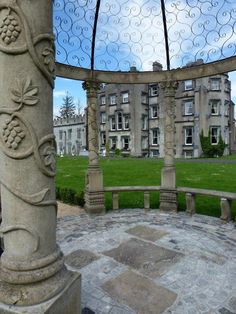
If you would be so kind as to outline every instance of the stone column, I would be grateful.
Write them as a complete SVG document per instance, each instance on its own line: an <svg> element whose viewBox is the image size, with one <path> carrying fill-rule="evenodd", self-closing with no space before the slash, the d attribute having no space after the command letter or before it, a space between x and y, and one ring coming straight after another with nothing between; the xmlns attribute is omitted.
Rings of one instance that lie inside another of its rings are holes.
<svg viewBox="0 0 236 314"><path fill-rule="evenodd" d="M93 214L100 214L104 213L105 209L104 202L103 179L103 175L99 165L99 145L97 115L97 105L98 107L97 98L97 91L99 88L99 83L92 81L88 81L83 83L83 87L87 92L87 114L88 136L89 164L88 169L86 174L85 187L85 208L88 213Z"/></svg>
<svg viewBox="0 0 236 314"><path fill-rule="evenodd" d="M160 209L167 211L177 211L177 202L176 179L176 172L174 160L174 135L175 123L174 125L175 117L175 94L178 84L177 82L167 81L166 82L159 84L164 94L164 106L165 110L164 127L164 153L165 151L164 160L164 166L162 170L161 177L160 203Z"/></svg>
<svg viewBox="0 0 236 314"><path fill-rule="evenodd" d="M55 75L54 50L54 37L52 31L52 1L46 0L0 0L0 7L0 139L0 152L2 219L1 232L4 242L4 252L1 259L0 272L0 313L4 304L14 305L8 313L14 313L15 307L34 305L53 298L62 298L62 292L74 283L79 274L74 275L64 267L63 256L56 242L56 222L57 204L55 198L55 141L53 133L53 118L52 93ZM69 303L69 297L56 313L64 313L65 305ZM45 313L42 308L36 313ZM74 309L69 313L78 313ZM75 296L79 300L78 291Z"/></svg>

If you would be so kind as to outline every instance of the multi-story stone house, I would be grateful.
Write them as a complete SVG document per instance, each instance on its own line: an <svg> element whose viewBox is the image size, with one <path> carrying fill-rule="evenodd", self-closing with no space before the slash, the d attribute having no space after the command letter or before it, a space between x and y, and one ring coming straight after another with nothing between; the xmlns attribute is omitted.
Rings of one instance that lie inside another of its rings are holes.
<svg viewBox="0 0 236 314"><path fill-rule="evenodd" d="M75 115L70 117L64 118L59 118L54 119L54 134L56 139L57 147L57 155L79 155L82 151L86 149L86 120L85 115Z"/></svg>
<svg viewBox="0 0 236 314"><path fill-rule="evenodd" d="M103 84L98 94L98 108L99 144L101 152L105 150L106 143L110 148L111 152L118 148L123 155L154 157L164 157L164 109L163 92L158 84ZM218 143L220 135L228 146L225 150L225 154L236 151L236 138L234 112L234 104L231 100L231 87L227 73L212 77L208 77L180 82L176 93L175 106L175 157L197 157L201 156L200 132L203 131L205 136L209 134L213 145ZM86 115L76 115L69 118L58 118L54 120L54 131L56 138L58 154L78 155L87 148ZM162 65L154 61L152 71L162 71ZM130 71L137 71L133 66ZM186 66L194 65L190 63Z"/></svg>
<svg viewBox="0 0 236 314"><path fill-rule="evenodd" d="M108 142L111 150L117 148L121 150L122 154L129 154L133 156L151 156L164 157L164 109L163 94L162 90L158 84L152 84L148 85L142 84L105 84L101 89L98 95L99 110L98 114L100 134L100 148L103 149ZM231 150L235 150L235 134L234 105L231 99L231 88L227 73L212 77L208 77L180 82L179 86L176 93L175 112L175 149L176 157L199 157L202 153L199 136L201 131L206 135L210 134L211 142L213 145L218 143L220 135L228 146L225 150L225 154L228 154ZM162 67L160 63L154 62L153 67L153 71L161 71ZM130 69L135 72L135 67Z"/></svg>
<svg viewBox="0 0 236 314"><path fill-rule="evenodd" d="M148 85L136 84L131 85L125 84L109 84L104 86L99 93L98 100L100 109L98 118L100 123L100 147L105 149L105 144L108 143L112 151L116 148L121 150L123 154L128 154L136 156L142 156L144 151L148 152L148 146L147 142L145 149L141 143L141 138L148 138L148 133L147 124L142 126L142 121L148 114Z"/></svg>

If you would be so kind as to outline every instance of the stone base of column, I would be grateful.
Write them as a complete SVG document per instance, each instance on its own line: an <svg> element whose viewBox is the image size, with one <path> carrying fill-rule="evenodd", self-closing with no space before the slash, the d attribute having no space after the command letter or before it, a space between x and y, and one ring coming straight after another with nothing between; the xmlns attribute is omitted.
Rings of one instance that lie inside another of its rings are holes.
<svg viewBox="0 0 236 314"><path fill-rule="evenodd" d="M169 189L161 188L160 191L160 210L165 211L177 211L177 191L174 189Z"/></svg>
<svg viewBox="0 0 236 314"><path fill-rule="evenodd" d="M1 293L0 300L0 314L63 314L67 313L74 314L80 314L81 312L80 298L81 294L81 277L80 273L68 271L65 267L63 270L54 276L44 281L29 285L12 285L0 281L0 289ZM39 299L45 300L46 295L50 296L51 293L57 289L59 290L59 287L63 287L51 299L47 298L47 301L39 303ZM32 304L37 303L37 305L25 306L26 299L32 298L28 303Z"/></svg>
<svg viewBox="0 0 236 314"><path fill-rule="evenodd" d="M177 211L177 201L176 180L176 171L175 166L164 166L162 169L161 175L161 179L160 200L160 210L167 211Z"/></svg>
<svg viewBox="0 0 236 314"><path fill-rule="evenodd" d="M103 214L105 213L104 196L104 192L95 191L97 192L95 192L87 190L86 192L85 190L85 210L90 214Z"/></svg>
<svg viewBox="0 0 236 314"><path fill-rule="evenodd" d="M102 172L98 166L94 167L90 166L87 172L86 176L86 180L85 201L85 210L90 214L104 214L105 212L104 196L103 187L103 176Z"/></svg>

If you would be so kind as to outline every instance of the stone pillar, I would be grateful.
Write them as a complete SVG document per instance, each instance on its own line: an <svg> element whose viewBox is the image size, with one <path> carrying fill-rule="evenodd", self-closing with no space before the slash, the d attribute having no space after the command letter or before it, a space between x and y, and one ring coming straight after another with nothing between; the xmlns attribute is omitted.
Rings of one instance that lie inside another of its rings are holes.
<svg viewBox="0 0 236 314"><path fill-rule="evenodd" d="M195 200L195 194L191 193L187 193L185 194L186 204L186 212L190 214L191 215L195 214L196 213Z"/></svg>
<svg viewBox="0 0 236 314"><path fill-rule="evenodd" d="M164 149L165 153L164 158L164 166L162 170L161 177L160 202L160 209L168 211L177 211L177 202L176 179L176 172L174 160L174 135L175 123L174 125L175 117L175 94L178 84L177 82L167 81L160 84L160 86L164 94L164 106L165 110L164 127Z"/></svg>
<svg viewBox="0 0 236 314"><path fill-rule="evenodd" d="M10 307L13 314L16 307L34 305L44 301L62 297L62 292L74 285L79 275L70 273L64 266L63 256L56 242L56 222L57 204L55 198L55 141L53 133L53 118L52 93L55 75L54 50L54 37L52 31L52 1L46 0L0 0L0 69L0 152L2 219L1 231L4 243L4 252L1 258L0 273L0 312L6 313L2 309L3 304L14 305ZM70 313L77 313L79 302ZM64 313L65 303L57 313ZM75 296L79 301L79 290ZM38 313L45 313L42 308Z"/></svg>
<svg viewBox="0 0 236 314"><path fill-rule="evenodd" d="M149 210L150 208L150 192L148 191L144 191L144 207L145 211Z"/></svg>
<svg viewBox="0 0 236 314"><path fill-rule="evenodd" d="M220 219L224 220L228 222L231 220L231 200L229 200L225 198L221 198L220 202L221 210L221 215Z"/></svg>
<svg viewBox="0 0 236 314"><path fill-rule="evenodd" d="M112 192L112 206L113 210L118 210L119 208L119 193L117 192Z"/></svg>
<svg viewBox="0 0 236 314"><path fill-rule="evenodd" d="M85 187L85 208L88 213L93 214L100 214L104 213L105 209L104 202L103 179L103 174L100 168L99 163L99 145L97 115L97 91L99 88L99 84L93 81L84 82L83 87L87 92L87 114L88 136L89 164L88 169L86 174Z"/></svg>

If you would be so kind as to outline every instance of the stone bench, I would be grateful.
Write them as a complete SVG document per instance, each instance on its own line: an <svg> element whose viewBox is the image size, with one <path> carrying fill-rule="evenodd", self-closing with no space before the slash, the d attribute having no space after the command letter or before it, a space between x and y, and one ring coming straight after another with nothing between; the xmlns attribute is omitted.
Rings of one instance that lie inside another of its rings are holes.
<svg viewBox="0 0 236 314"><path fill-rule="evenodd" d="M190 215L194 214L196 210L195 205L195 195L203 195L216 197L220 197L221 219L227 221L231 220L231 204L232 200L236 200L236 193L204 189L193 188L185 187L177 187L176 190L180 193L185 193L186 203L186 210ZM111 187L105 187L104 192L112 192L112 206L113 210L119 209L119 192L133 192L135 191L140 192L144 192L144 209L146 210L150 209L150 192L156 191L160 191L161 187L159 186L115 186Z"/></svg>
<svg viewBox="0 0 236 314"><path fill-rule="evenodd" d="M158 191L160 190L160 186L117 186L115 187L106 187L104 188L104 192L111 192L112 194L112 206L113 210L115 210L119 209L119 192L132 192L136 191L140 192L144 192L144 209L146 210L150 209L150 192L154 191Z"/></svg>
<svg viewBox="0 0 236 314"><path fill-rule="evenodd" d="M176 192L180 192L185 193L186 201L186 211L191 214L191 215L195 213L196 209L195 208L195 196L198 195L205 195L209 196L218 197L220 198L221 216L221 219L226 221L230 221L231 219L231 206L232 200L236 200L236 193L226 192L214 190L201 189L195 188L182 187L178 187Z"/></svg>

